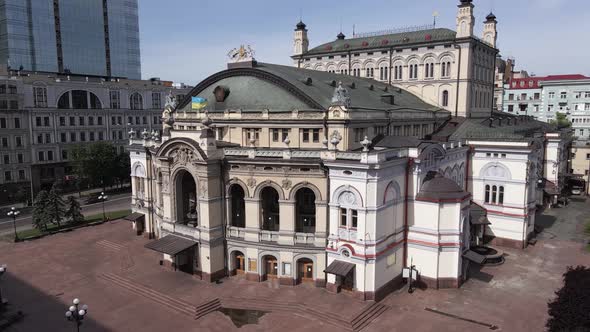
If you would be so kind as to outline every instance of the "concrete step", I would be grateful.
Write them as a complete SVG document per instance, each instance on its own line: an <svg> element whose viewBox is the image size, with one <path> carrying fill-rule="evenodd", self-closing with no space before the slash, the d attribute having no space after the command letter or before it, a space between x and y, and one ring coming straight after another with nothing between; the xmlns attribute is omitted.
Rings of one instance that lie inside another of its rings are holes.
<svg viewBox="0 0 590 332"><path fill-rule="evenodd" d="M191 304L180 300L175 299L162 293L153 290L145 286L136 283L126 278L109 273L105 273L100 276L104 279L113 283L135 294L140 295L160 304L174 311L194 317L197 312L197 308Z"/></svg>
<svg viewBox="0 0 590 332"><path fill-rule="evenodd" d="M202 304L197 308L197 312L195 316L195 320L199 319L204 316L212 312L219 310L221 307L221 301L217 298L216 298Z"/></svg>
<svg viewBox="0 0 590 332"><path fill-rule="evenodd" d="M351 323L354 331L360 331L369 325L377 318L386 311L390 309L389 307L378 303L375 303L362 312L353 319Z"/></svg>

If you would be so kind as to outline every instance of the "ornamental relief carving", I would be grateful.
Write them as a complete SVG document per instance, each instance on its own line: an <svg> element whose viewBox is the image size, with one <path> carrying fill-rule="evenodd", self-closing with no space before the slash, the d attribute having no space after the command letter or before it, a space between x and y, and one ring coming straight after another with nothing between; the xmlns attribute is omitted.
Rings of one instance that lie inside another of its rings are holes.
<svg viewBox="0 0 590 332"><path fill-rule="evenodd" d="M208 190L208 186L206 181L200 181L199 186L199 194L200 198L205 198L207 195Z"/></svg>
<svg viewBox="0 0 590 332"><path fill-rule="evenodd" d="M247 182L248 187L253 188L255 187L257 182L255 181L257 180L252 177L248 179Z"/></svg>
<svg viewBox="0 0 590 332"><path fill-rule="evenodd" d="M171 154L172 158L174 164L185 165L190 163L191 164L195 163L202 160L198 154L193 152L191 149L184 147L178 149Z"/></svg>
<svg viewBox="0 0 590 332"><path fill-rule="evenodd" d="M351 192L344 192L340 195L339 200L340 204L347 205L355 205L356 203L356 196Z"/></svg>
<svg viewBox="0 0 590 332"><path fill-rule="evenodd" d="M292 181L288 179L284 179L282 182L282 188L286 190L289 190L292 186Z"/></svg>

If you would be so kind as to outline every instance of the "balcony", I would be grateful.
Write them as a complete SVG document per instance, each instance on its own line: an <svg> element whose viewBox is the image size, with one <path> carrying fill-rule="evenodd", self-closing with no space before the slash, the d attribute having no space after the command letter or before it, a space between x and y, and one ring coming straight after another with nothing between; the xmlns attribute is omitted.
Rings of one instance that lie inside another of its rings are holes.
<svg viewBox="0 0 590 332"><path fill-rule="evenodd" d="M229 237L240 239L242 239L242 241L245 237L245 229L240 227L231 226L227 226L226 229L226 235Z"/></svg>
<svg viewBox="0 0 590 332"><path fill-rule="evenodd" d="M295 240L295 244L312 245L315 243L316 238L314 233L295 233L294 240Z"/></svg>
<svg viewBox="0 0 590 332"><path fill-rule="evenodd" d="M269 242L278 242L279 236L279 232L277 231L260 230L259 237L260 235L260 241Z"/></svg>
<svg viewBox="0 0 590 332"><path fill-rule="evenodd" d="M196 227L187 226L182 224L166 222L162 222L162 229L168 232L181 235L187 236L192 238L196 240L200 240L201 233L200 228Z"/></svg>

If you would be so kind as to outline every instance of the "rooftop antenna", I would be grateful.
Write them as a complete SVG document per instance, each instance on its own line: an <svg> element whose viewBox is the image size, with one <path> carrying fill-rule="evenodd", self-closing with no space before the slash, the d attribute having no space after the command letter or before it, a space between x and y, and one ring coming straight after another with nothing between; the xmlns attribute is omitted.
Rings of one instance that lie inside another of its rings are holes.
<svg viewBox="0 0 590 332"><path fill-rule="evenodd" d="M354 38L355 35L355 24L353 24L353 31L352 32Z"/></svg>
<svg viewBox="0 0 590 332"><path fill-rule="evenodd" d="M302 23L302 12L303 12L302 8L300 8L300 20Z"/></svg>
<svg viewBox="0 0 590 332"><path fill-rule="evenodd" d="M439 12L438 11L434 11L433 14L433 26L436 27L436 20L439 15Z"/></svg>

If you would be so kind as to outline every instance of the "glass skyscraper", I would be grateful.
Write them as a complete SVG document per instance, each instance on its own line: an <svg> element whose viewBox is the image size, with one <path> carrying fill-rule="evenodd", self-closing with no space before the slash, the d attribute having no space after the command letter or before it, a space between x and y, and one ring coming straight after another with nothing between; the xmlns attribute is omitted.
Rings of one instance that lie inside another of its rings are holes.
<svg viewBox="0 0 590 332"><path fill-rule="evenodd" d="M141 79L141 71L139 41L138 0L0 0L0 62L8 65L14 69L22 68L29 71L54 72L102 76L125 77L133 79Z"/></svg>

